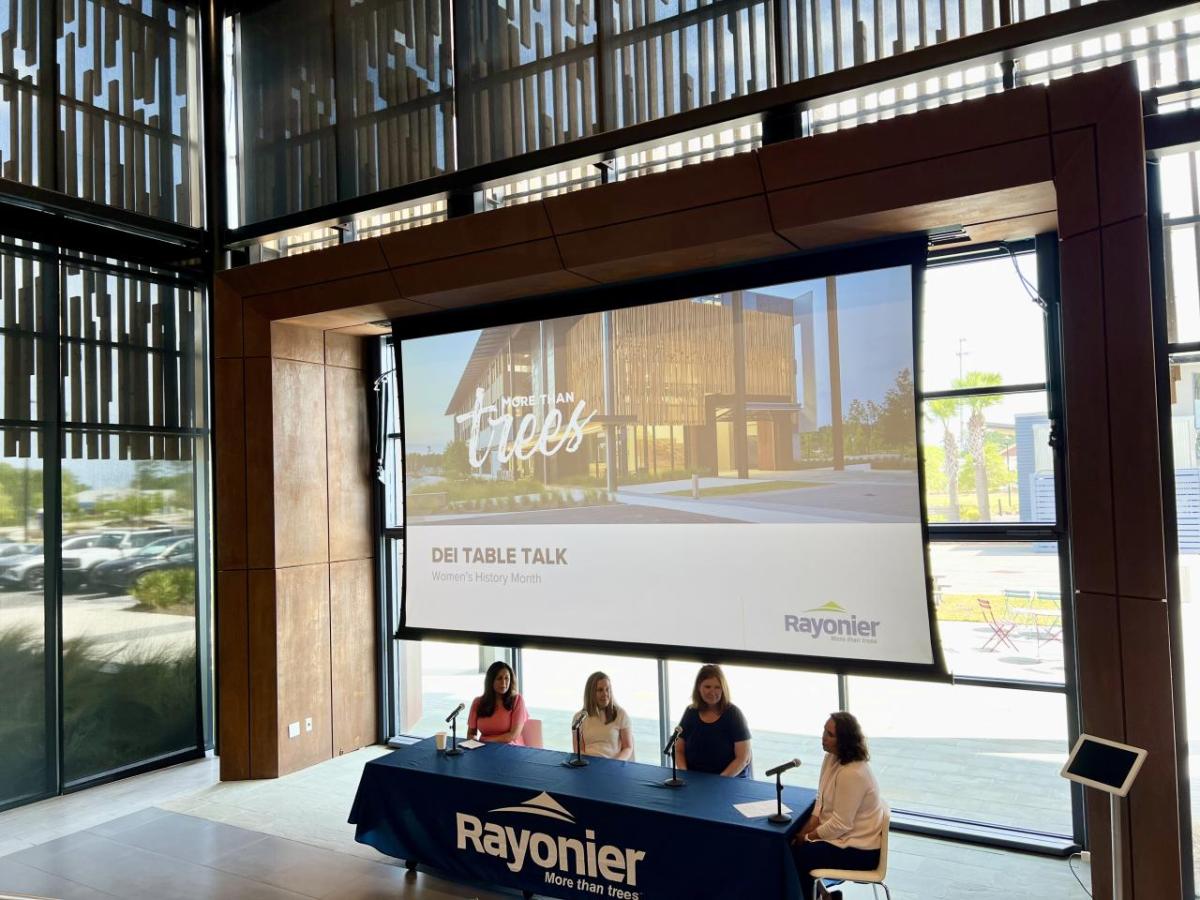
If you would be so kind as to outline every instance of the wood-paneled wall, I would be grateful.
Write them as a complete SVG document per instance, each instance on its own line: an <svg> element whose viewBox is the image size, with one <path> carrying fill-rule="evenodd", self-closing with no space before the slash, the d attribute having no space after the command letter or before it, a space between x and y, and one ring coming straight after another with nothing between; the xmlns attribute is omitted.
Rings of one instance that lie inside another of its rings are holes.
<svg viewBox="0 0 1200 900"><path fill-rule="evenodd" d="M1160 479L1140 96L1132 64L824 135L772 145L762 150L225 273L217 294L218 344L239 346L217 362L218 416L233 417L260 392L302 387L272 374L270 359L254 360L249 347L273 344L277 319L330 328L710 266L961 224L972 239L987 241L1060 231L1067 444L1067 516L1070 531L1083 727L1094 734L1147 746L1151 754L1128 805L1131 824L1128 896L1155 900L1182 894L1173 685ZM274 484L289 482L290 457L271 445L270 416L244 413L226 433L217 423L217 456L247 454L245 470ZM218 543L229 560L249 550L221 532L244 530L247 488L218 470ZM1091 796L1089 804L1096 897L1110 895L1106 802ZM232 732L257 723L252 701L228 706ZM223 572L222 583L238 623L241 581ZM276 666L286 668L291 647L276 643ZM277 589L272 614L289 615ZM229 652L248 652L233 634ZM252 517L264 513L251 495ZM338 630L339 598L331 627Z"/></svg>
<svg viewBox="0 0 1200 900"><path fill-rule="evenodd" d="M217 614L219 723L222 779L276 777L376 741L376 654L370 446L362 338L277 322L248 344L230 337L230 327L240 336L236 299L219 289L217 302L234 304L218 315L214 427L224 435L217 450L218 580ZM289 723L300 722L300 736L289 737Z"/></svg>

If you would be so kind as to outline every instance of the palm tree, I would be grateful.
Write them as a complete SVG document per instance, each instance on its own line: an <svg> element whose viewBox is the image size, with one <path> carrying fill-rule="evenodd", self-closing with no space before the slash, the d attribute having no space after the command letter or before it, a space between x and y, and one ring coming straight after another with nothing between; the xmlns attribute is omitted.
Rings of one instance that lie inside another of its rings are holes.
<svg viewBox="0 0 1200 900"><path fill-rule="evenodd" d="M929 413L941 423L944 429L943 440L943 471L947 478L948 502L948 521L958 521L960 517L957 482L960 464L958 443L950 424L958 413L960 401L954 398L941 398L928 401L925 405Z"/></svg>
<svg viewBox="0 0 1200 900"><path fill-rule="evenodd" d="M967 451L974 465L975 487L980 521L990 521L990 506L985 455L986 431L985 409L1000 402L1001 398L997 395L980 394L963 398L963 402L970 408L971 412L968 420ZM972 371L954 381L954 387L960 389L997 387L1002 381L1000 373Z"/></svg>

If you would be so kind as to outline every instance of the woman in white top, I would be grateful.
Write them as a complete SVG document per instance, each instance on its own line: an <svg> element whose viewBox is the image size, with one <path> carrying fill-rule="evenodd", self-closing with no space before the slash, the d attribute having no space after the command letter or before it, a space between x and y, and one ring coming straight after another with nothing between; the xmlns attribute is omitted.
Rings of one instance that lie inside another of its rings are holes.
<svg viewBox="0 0 1200 900"><path fill-rule="evenodd" d="M817 798L811 815L793 840L793 852L800 877L803 898L813 898L814 880L810 874L813 869L831 868L867 871L874 870L879 864L884 807L879 796L878 784L868 765L869 755L861 728L855 717L847 712L834 712L823 727L822 746L825 754L820 774ZM840 892L833 892L832 897L840 898Z"/></svg>
<svg viewBox="0 0 1200 900"><path fill-rule="evenodd" d="M579 731L582 742L581 752L588 755L624 760L632 759L634 752L631 726L628 714L614 701L610 678L603 672L595 672L586 680L583 711L586 715Z"/></svg>

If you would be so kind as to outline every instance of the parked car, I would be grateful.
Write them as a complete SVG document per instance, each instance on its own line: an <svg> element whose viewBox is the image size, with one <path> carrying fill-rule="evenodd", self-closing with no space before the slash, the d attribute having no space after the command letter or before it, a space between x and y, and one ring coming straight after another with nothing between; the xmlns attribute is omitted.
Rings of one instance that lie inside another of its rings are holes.
<svg viewBox="0 0 1200 900"><path fill-rule="evenodd" d="M29 590L40 590L44 581L44 553L41 545L25 545L32 548L29 553L0 557L0 585L9 588L23 587ZM82 549L96 544L102 536L97 534L73 535L63 540L61 547L64 552Z"/></svg>
<svg viewBox="0 0 1200 900"><path fill-rule="evenodd" d="M134 530L110 530L100 533L96 542L68 549L64 543L62 562L63 590L76 589L86 583L90 583L93 570L98 564L123 558L149 544L165 537L178 536L178 529L166 526Z"/></svg>
<svg viewBox="0 0 1200 900"><path fill-rule="evenodd" d="M123 558L99 563L93 567L88 584L98 589L103 589L113 594L126 592L138 579L151 572L192 567L195 561L195 542L192 536L173 536L159 539L140 548Z"/></svg>

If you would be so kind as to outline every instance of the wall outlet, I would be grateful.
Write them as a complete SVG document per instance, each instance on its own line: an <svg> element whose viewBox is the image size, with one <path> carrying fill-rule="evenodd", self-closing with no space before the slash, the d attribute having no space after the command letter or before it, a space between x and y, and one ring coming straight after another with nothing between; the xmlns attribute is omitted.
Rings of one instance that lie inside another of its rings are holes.
<svg viewBox="0 0 1200 900"><path fill-rule="evenodd" d="M312 717L306 717L304 721L305 727L305 732L313 732L313 721Z"/></svg>
<svg viewBox="0 0 1200 900"><path fill-rule="evenodd" d="M298 737L300 733L300 722L293 722L288 724L288 735L291 740Z"/></svg>
<svg viewBox="0 0 1200 900"><path fill-rule="evenodd" d="M1090 865L1091 859L1091 855L1090 851L1081 851L1081 862L1086 865Z"/></svg>

